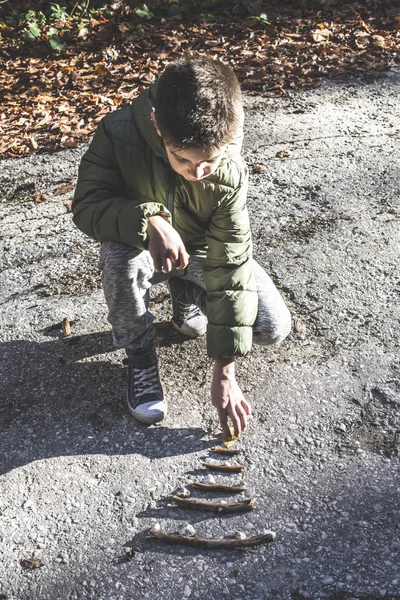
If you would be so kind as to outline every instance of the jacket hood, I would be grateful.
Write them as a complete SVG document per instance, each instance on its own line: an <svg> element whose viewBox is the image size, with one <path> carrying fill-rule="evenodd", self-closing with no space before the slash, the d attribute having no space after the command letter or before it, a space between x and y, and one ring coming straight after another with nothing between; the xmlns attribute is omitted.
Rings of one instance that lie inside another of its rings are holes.
<svg viewBox="0 0 400 600"><path fill-rule="evenodd" d="M135 122L140 134L145 140L155 155L162 158L168 162L168 158L165 149L163 140L158 134L150 115L153 110L153 99L155 96L157 85L157 81L148 88L140 93L138 97L131 103L131 109Z"/></svg>

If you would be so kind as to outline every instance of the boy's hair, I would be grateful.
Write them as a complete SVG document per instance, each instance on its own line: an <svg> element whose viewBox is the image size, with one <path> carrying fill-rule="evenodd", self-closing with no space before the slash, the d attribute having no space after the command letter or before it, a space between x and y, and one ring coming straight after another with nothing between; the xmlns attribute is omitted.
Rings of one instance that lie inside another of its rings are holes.
<svg viewBox="0 0 400 600"><path fill-rule="evenodd" d="M243 119L242 97L238 80L231 68L219 61L203 57L192 57L176 61L168 65L158 81L154 107L157 123L165 143L178 149L199 148L218 148L232 141L239 126Z"/></svg>

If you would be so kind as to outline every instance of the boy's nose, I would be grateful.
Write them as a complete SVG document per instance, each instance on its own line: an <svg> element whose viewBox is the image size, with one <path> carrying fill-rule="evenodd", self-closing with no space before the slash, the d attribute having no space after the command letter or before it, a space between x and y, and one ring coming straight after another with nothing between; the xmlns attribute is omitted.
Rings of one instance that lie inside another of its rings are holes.
<svg viewBox="0 0 400 600"><path fill-rule="evenodd" d="M205 176L206 175L207 167L203 166L199 165L201 166L194 167L191 171L191 175L194 179L198 180Z"/></svg>

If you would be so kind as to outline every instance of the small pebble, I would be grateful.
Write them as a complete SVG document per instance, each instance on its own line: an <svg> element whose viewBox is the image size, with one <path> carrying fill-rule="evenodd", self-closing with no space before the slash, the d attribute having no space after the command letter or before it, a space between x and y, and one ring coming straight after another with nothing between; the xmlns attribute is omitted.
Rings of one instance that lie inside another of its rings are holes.
<svg viewBox="0 0 400 600"><path fill-rule="evenodd" d="M160 523L155 523L151 529L150 528L150 533L155 533L160 532L162 528Z"/></svg>
<svg viewBox="0 0 400 600"><path fill-rule="evenodd" d="M237 539L242 540L247 539L247 537L245 533L240 531L236 531L234 534L234 538Z"/></svg>
<svg viewBox="0 0 400 600"><path fill-rule="evenodd" d="M335 580L331 577L325 577L322 581L323 584L326 585L331 585L334 581Z"/></svg>
<svg viewBox="0 0 400 600"><path fill-rule="evenodd" d="M179 534L185 536L191 537L195 536L196 533L194 527L190 524L184 524L179 530Z"/></svg>
<svg viewBox="0 0 400 600"><path fill-rule="evenodd" d="M186 488L184 487L180 487L175 491L175 495L181 497L186 498L190 496L190 491Z"/></svg>
<svg viewBox="0 0 400 600"><path fill-rule="evenodd" d="M346 425L343 423L341 423L338 428L340 431L345 432L347 431Z"/></svg>
<svg viewBox="0 0 400 600"><path fill-rule="evenodd" d="M209 474L203 478L202 483L207 484L212 484L216 483L215 477L213 475Z"/></svg>

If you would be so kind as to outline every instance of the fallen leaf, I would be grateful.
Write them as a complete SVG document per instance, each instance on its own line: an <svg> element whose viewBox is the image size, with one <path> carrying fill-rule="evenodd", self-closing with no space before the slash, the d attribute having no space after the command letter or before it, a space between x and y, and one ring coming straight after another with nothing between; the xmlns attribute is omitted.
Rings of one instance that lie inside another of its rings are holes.
<svg viewBox="0 0 400 600"><path fill-rule="evenodd" d="M276 155L277 158L281 158L281 159L289 157L290 155L289 151L285 150L281 150L277 152Z"/></svg>
<svg viewBox="0 0 400 600"><path fill-rule="evenodd" d="M64 337L68 337L71 335L71 331L70 322L67 318L64 318L62 322L63 333Z"/></svg>
<svg viewBox="0 0 400 600"><path fill-rule="evenodd" d="M58 196L61 195L63 195L72 190L75 188L75 183L68 183L68 184L61 186L55 190L54 194Z"/></svg>
<svg viewBox="0 0 400 600"><path fill-rule="evenodd" d="M360 48L364 48L370 45L370 39L367 33L366 36L360 36L356 38L355 42L357 47Z"/></svg>
<svg viewBox="0 0 400 600"><path fill-rule="evenodd" d="M63 148L74 148L78 146L79 141L76 139L71 137L65 136L64 135L61 139L60 143Z"/></svg>
<svg viewBox="0 0 400 600"><path fill-rule="evenodd" d="M381 48L385 48L386 46L386 41L384 37L379 35L373 35L372 37L372 41L373 45Z"/></svg>
<svg viewBox="0 0 400 600"><path fill-rule="evenodd" d="M47 196L44 194L38 194L34 196L34 202L38 204L44 202L48 200Z"/></svg>
<svg viewBox="0 0 400 600"><path fill-rule="evenodd" d="M40 568L44 566L44 565L40 558L36 557L30 557L32 558L24 559L22 563L25 568L32 569Z"/></svg>
<svg viewBox="0 0 400 600"><path fill-rule="evenodd" d="M331 34L330 30L324 29L317 29L311 33L311 36L314 41L318 43L322 42L326 42L329 38Z"/></svg>
<svg viewBox="0 0 400 600"><path fill-rule="evenodd" d="M31 137L31 138L28 139L29 145L32 150L36 150L38 147L38 145L35 139Z"/></svg>
<svg viewBox="0 0 400 600"><path fill-rule="evenodd" d="M232 426L230 429L231 435L231 439L227 439L223 436L222 435L222 440L225 447L228 448L235 444L238 439L234 434L234 429Z"/></svg>

